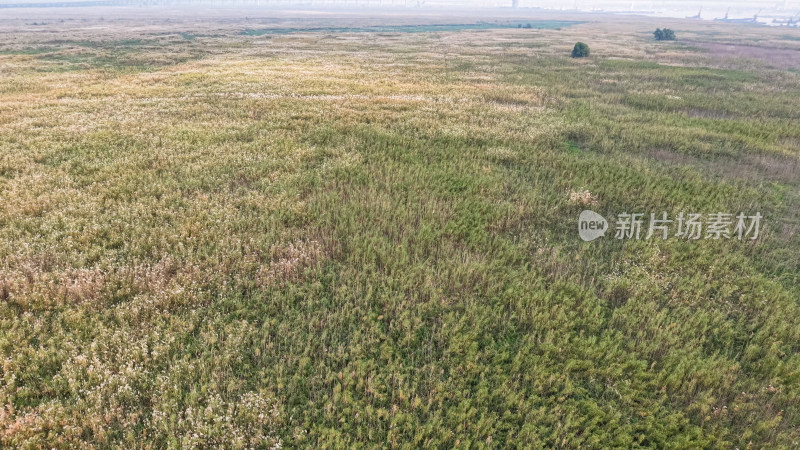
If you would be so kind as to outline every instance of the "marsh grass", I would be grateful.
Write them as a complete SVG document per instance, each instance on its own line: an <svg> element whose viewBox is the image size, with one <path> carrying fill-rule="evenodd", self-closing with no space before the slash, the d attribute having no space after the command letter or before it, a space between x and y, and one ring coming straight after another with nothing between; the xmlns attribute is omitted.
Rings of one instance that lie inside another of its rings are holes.
<svg viewBox="0 0 800 450"><path fill-rule="evenodd" d="M3 357L0 387L2 446L234 447L399 445L452 447L511 446L792 447L800 439L797 383L800 364L800 266L797 74L761 66L709 65L705 55L671 43L656 51L644 32L651 24L634 24L587 23L556 30L497 29L380 34L305 31L268 37L233 33L177 39L144 35L88 44L67 40L42 53L37 41L0 57L3 64L0 112L0 345ZM587 205L608 217L619 212L762 212L766 227L760 241L579 241L574 222ZM568 58L572 42L595 35L585 62ZM682 37L692 32L670 24Z"/></svg>

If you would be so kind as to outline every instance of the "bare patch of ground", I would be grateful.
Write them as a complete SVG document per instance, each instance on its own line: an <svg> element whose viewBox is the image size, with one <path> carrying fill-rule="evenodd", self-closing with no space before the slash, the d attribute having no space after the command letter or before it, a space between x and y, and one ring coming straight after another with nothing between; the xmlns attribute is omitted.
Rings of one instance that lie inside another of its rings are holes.
<svg viewBox="0 0 800 450"><path fill-rule="evenodd" d="M734 119L737 117L730 113L723 111L706 109L694 108L687 108L682 111L687 114L687 116L694 118L726 119Z"/></svg>
<svg viewBox="0 0 800 450"><path fill-rule="evenodd" d="M765 46L705 42L691 42L691 44L706 50L716 58L725 59L735 58L759 60L770 66L781 69L800 68L800 50L796 49Z"/></svg>
<svg viewBox="0 0 800 450"><path fill-rule="evenodd" d="M719 157L712 159L707 159L676 152L666 149L655 149L648 153L649 157L666 163L678 165L690 165L707 173L737 178L749 181L774 181L795 184L800 180L800 159L786 156L761 154L755 155L745 155L740 158Z"/></svg>
<svg viewBox="0 0 800 450"><path fill-rule="evenodd" d="M791 148L800 150L800 137L789 137L782 139L780 142L781 144Z"/></svg>

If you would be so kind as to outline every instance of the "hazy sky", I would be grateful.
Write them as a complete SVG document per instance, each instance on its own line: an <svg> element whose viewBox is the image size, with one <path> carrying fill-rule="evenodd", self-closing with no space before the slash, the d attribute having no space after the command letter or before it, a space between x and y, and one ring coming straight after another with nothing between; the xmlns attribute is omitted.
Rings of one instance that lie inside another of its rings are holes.
<svg viewBox="0 0 800 450"><path fill-rule="evenodd" d="M694 16L702 7L702 18L709 19L723 16L728 10L731 18L751 17L758 12L762 21L768 21L769 17L792 16L800 13L800 0L756 0L736 1L714 0L519 0L519 6L563 10L578 10L587 11L598 10L619 12L628 11L647 12L648 14L675 17ZM400 7L407 6L411 8L456 7L510 7L513 0L214 0L216 4L232 7L247 5L255 5L257 1L262 5L278 5L282 7L298 7L336 5L371 7L379 5ZM42 3L94 2L122 2L131 0L0 0L0 5ZM212 0L159 0L175 2L182 4L197 3L209 6ZM0 15L4 14L0 8Z"/></svg>

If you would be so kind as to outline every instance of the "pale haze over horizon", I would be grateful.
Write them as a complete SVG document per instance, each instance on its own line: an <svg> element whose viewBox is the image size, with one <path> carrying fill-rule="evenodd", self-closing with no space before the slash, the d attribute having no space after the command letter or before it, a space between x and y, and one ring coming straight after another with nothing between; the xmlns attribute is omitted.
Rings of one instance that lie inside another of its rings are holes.
<svg viewBox="0 0 800 450"><path fill-rule="evenodd" d="M537 8L551 10L593 12L624 13L677 18L699 18L708 20L725 17L735 20L756 20L761 23L772 23L774 19L793 18L800 17L800 0L755 0L739 1L703 0L517 0L517 8ZM0 0L0 11L15 8L50 7L89 6L121 6L138 8L163 5L170 6L187 6L207 8L225 8L336 9L340 8L359 9L395 8L409 11L446 8L450 10L484 8L499 8L510 9L514 0Z"/></svg>

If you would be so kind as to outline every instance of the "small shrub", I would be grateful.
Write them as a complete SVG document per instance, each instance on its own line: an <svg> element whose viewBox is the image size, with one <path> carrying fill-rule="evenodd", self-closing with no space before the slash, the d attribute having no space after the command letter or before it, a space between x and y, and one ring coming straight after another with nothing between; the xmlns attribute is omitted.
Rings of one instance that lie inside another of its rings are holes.
<svg viewBox="0 0 800 450"><path fill-rule="evenodd" d="M588 57L590 53L590 50L588 45L582 42L577 42L572 50L571 57L576 58L584 57Z"/></svg>
<svg viewBox="0 0 800 450"><path fill-rule="evenodd" d="M670 29L664 28L666 29L661 29L657 28L654 33L654 36L657 41L668 40L674 40L676 39L674 31Z"/></svg>

